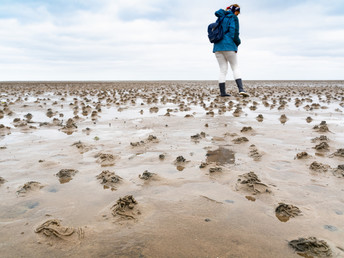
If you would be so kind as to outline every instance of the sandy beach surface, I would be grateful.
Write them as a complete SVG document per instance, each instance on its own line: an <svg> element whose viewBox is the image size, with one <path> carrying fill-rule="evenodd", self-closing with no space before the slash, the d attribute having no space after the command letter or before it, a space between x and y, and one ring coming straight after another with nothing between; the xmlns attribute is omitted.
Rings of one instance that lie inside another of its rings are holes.
<svg viewBox="0 0 344 258"><path fill-rule="evenodd" d="M158 81L150 82L0 82L0 257L301 257L344 257L344 81L245 81L250 98L239 97L233 81L226 85L232 97L220 98L217 83L209 81Z"/></svg>

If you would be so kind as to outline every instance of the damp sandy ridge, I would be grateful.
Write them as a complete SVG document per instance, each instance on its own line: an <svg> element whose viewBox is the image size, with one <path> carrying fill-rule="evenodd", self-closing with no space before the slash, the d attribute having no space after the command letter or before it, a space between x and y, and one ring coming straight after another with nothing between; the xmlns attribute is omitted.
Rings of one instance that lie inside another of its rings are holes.
<svg viewBox="0 0 344 258"><path fill-rule="evenodd" d="M0 83L0 197L0 250L3 257L25 256L45 257L51 254L55 256L156 257L296 257L300 255L344 257L344 150L344 84L340 81L279 81L251 81L246 83L250 98L241 98L230 82L227 89L233 96L220 99L215 81L157 81L153 82L26 82Z"/></svg>

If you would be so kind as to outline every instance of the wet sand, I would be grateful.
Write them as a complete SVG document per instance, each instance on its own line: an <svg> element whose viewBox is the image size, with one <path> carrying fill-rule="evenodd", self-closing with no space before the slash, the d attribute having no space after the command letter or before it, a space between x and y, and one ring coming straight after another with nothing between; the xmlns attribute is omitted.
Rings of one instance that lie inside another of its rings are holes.
<svg viewBox="0 0 344 258"><path fill-rule="evenodd" d="M180 81L157 82L25 82L1 83L0 128L0 249L1 257L282 257L300 257L301 253L287 243L296 239L314 237L327 243L333 257L344 257L344 81L250 81L245 83L251 98L241 98L230 81L227 87L232 96L227 98L219 98L216 82Z"/></svg>

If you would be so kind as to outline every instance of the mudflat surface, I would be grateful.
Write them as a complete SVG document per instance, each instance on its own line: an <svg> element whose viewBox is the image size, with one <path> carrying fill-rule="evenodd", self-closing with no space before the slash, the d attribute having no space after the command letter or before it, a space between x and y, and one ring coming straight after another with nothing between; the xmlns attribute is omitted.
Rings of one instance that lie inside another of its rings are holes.
<svg viewBox="0 0 344 258"><path fill-rule="evenodd" d="M338 81L250 81L245 83L250 98L240 98L233 82L227 83L227 89L233 96L226 98L219 97L216 82L179 81L163 82L37 82L0 83L0 257L253 257L301 257L298 255L330 255L344 258L344 82Z"/></svg>

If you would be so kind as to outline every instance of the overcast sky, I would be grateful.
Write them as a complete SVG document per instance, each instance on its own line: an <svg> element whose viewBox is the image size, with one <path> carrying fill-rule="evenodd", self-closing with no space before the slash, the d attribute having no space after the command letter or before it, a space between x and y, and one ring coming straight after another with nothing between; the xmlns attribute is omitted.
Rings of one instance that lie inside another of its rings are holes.
<svg viewBox="0 0 344 258"><path fill-rule="evenodd" d="M215 20L214 11L229 6L232 2L220 0L0 0L0 81L41 80L217 80L219 74L217 62L207 37L207 25ZM244 80L344 80L344 0L242 0L237 2L242 8L239 16L241 44L238 52L239 66ZM226 79L233 79L230 71Z"/></svg>

